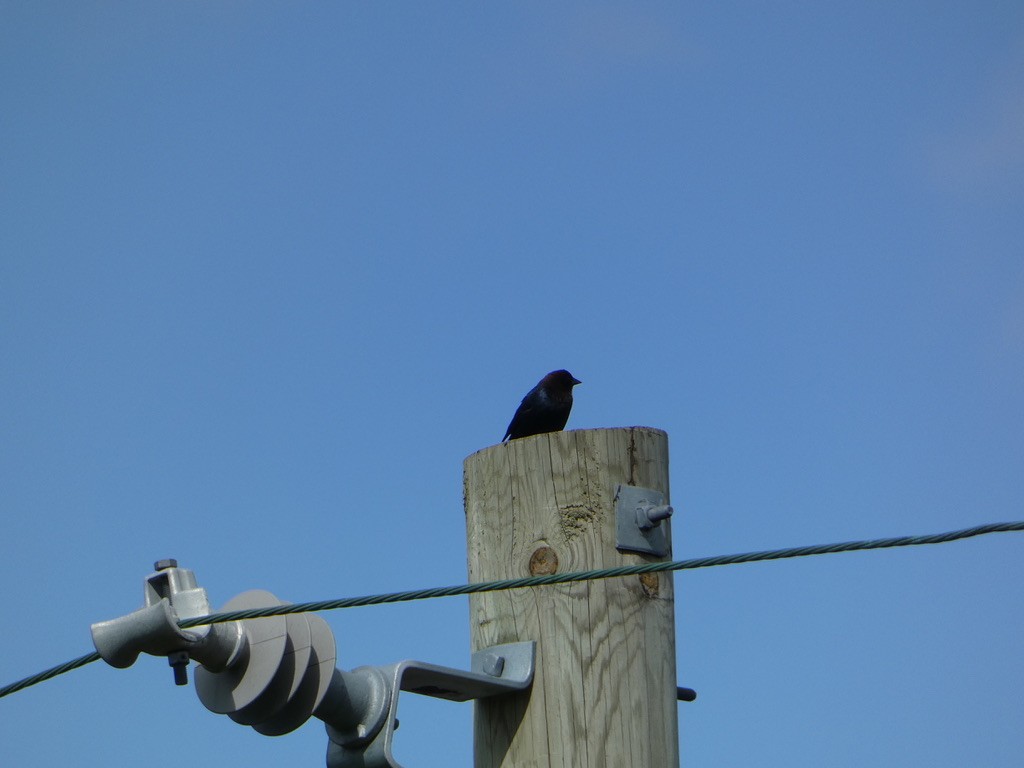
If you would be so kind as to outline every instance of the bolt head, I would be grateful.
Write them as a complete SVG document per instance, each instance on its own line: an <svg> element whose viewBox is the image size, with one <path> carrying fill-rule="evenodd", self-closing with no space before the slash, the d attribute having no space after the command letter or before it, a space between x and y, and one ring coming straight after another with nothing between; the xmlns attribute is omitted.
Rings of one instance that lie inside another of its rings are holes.
<svg viewBox="0 0 1024 768"><path fill-rule="evenodd" d="M504 669L505 659L502 655L488 653L483 660L483 671L488 675L494 677L501 677Z"/></svg>
<svg viewBox="0 0 1024 768"><path fill-rule="evenodd" d="M172 568L177 568L178 564L176 559L169 558L156 561L153 568L157 571L166 570Z"/></svg>

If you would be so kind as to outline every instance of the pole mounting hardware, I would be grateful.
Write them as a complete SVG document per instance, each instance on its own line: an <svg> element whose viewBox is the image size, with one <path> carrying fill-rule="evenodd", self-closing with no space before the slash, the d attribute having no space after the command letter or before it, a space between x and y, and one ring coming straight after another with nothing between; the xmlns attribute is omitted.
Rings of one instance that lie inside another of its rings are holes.
<svg viewBox="0 0 1024 768"><path fill-rule="evenodd" d="M668 538L666 534L666 526L661 524L673 515L673 508L665 503L665 496L660 491L621 484L616 486L615 507L617 528L616 547L621 551L628 551L664 557L669 553Z"/></svg>

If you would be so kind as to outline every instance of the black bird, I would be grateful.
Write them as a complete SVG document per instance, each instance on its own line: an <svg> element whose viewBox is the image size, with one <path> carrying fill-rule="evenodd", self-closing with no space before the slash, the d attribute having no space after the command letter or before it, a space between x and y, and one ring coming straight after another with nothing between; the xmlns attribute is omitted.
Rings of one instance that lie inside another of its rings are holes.
<svg viewBox="0 0 1024 768"><path fill-rule="evenodd" d="M573 402L572 390L574 386L582 383L565 370L556 370L545 375L540 381L523 399L512 419L502 440L513 439L562 430L566 425Z"/></svg>

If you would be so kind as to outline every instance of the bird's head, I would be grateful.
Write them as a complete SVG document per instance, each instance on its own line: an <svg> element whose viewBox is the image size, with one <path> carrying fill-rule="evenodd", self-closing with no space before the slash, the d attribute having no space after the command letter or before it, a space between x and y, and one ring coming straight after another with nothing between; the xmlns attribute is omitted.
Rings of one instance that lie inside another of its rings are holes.
<svg viewBox="0 0 1024 768"><path fill-rule="evenodd" d="M571 391L574 386L582 383L570 374L567 370L562 369L548 373L543 380L544 385L568 391Z"/></svg>

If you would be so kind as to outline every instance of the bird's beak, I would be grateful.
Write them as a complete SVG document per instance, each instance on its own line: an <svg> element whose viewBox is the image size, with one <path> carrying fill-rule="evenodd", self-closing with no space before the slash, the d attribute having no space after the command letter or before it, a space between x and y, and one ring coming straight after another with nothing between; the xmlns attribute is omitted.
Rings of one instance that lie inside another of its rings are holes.
<svg viewBox="0 0 1024 768"><path fill-rule="evenodd" d="M573 386L578 385L582 383L580 380L573 378L572 380L573 382Z"/></svg>

